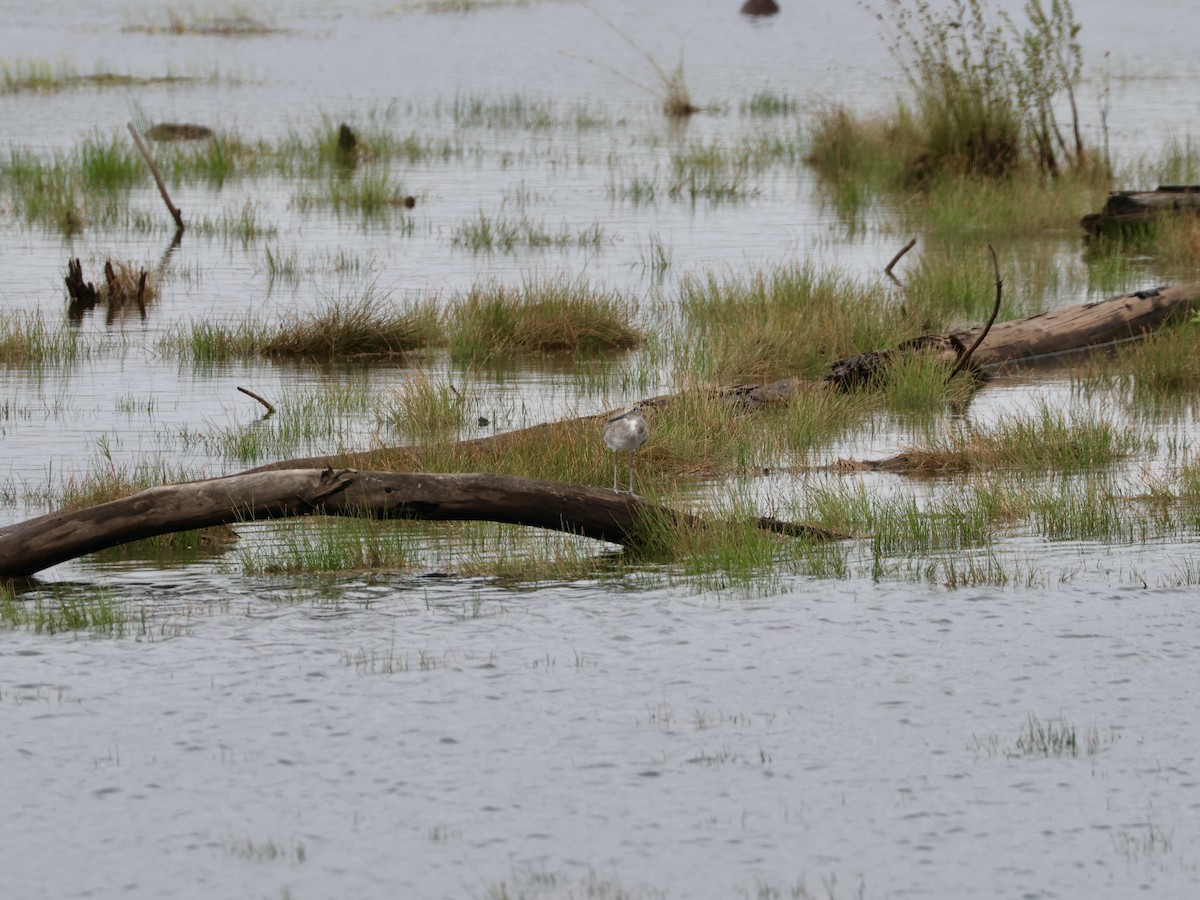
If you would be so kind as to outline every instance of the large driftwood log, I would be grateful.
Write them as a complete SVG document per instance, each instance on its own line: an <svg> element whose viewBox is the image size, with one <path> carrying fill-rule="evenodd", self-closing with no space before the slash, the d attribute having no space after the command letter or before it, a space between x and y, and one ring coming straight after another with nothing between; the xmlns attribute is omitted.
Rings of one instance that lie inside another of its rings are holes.
<svg viewBox="0 0 1200 900"><path fill-rule="evenodd" d="M1200 281L1127 294L997 324L988 329L986 325L946 333L918 337L892 349L863 354L834 363L829 374L819 380L795 377L764 384L740 384L717 388L714 392L747 409L788 401L808 391L838 389L867 383L898 354L920 351L938 353L949 362L957 362L986 329L987 333L970 358L974 366L992 367L1103 346L1148 333L1173 318L1187 314L1200 303ZM352 453L277 461L248 471L254 472L280 469L337 466L364 468L419 468L424 449L418 446L392 446ZM594 423L598 430L611 411L562 422L541 423L521 429L463 441L457 446L464 451L503 447L507 443L543 436L552 441L556 430L574 423ZM666 407L674 395L660 395L637 402L637 408L650 412Z"/></svg>
<svg viewBox="0 0 1200 900"><path fill-rule="evenodd" d="M323 469L292 469L244 474L148 489L129 497L78 510L59 511L0 529L0 579L28 576L58 563L134 540L210 526L286 517L318 515L431 520L485 520L561 531L635 547L645 535L644 523L650 516L700 527L704 523L694 516L654 504L639 497L586 486L492 474L419 474ZM814 527L765 517L757 519L758 527L782 534L825 540L843 537Z"/></svg>
<svg viewBox="0 0 1200 900"><path fill-rule="evenodd" d="M1080 221L1081 226L1092 235L1117 234L1122 231L1145 226L1159 216L1184 213L1200 214L1200 185L1163 185L1152 191L1123 191L1110 193L1104 206L1100 212L1085 215Z"/></svg>

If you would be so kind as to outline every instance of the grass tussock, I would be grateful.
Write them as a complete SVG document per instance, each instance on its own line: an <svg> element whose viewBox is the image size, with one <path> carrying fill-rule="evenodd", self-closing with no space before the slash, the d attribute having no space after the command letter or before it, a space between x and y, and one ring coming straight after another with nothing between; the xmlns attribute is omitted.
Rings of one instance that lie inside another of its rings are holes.
<svg viewBox="0 0 1200 900"><path fill-rule="evenodd" d="M441 334L436 311L430 304L399 306L388 295L378 293L372 285L359 297L330 298L310 314L291 316L265 340L259 352L266 356L322 359L397 355L428 347L440 342Z"/></svg>
<svg viewBox="0 0 1200 900"><path fill-rule="evenodd" d="M360 296L336 297L327 300L308 313L291 315L275 326L250 318L234 323L192 322L173 330L159 343L163 352L207 363L258 356L282 358L327 360L398 355L440 344L443 339L437 311L432 304L400 305L371 285Z"/></svg>
<svg viewBox="0 0 1200 900"><path fill-rule="evenodd" d="M456 358L487 358L516 352L593 354L626 350L641 344L642 337L635 323L637 311L634 301L626 295L598 289L581 281L562 279L529 280L516 288L500 284L478 285L451 302L447 315L451 354Z"/></svg>

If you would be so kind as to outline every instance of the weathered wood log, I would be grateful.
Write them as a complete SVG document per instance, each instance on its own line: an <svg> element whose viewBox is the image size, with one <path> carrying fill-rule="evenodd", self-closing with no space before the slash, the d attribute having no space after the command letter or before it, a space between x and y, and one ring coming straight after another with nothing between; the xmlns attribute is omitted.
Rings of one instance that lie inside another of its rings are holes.
<svg viewBox="0 0 1200 900"><path fill-rule="evenodd" d="M492 474L420 474L324 469L290 469L243 474L148 489L129 497L78 510L63 510L0 529L0 578L26 577L63 561L139 539L205 527L287 517L318 515L444 521L484 520L561 531L632 547L644 540L646 520L654 518L700 527L704 524L698 517L658 505L634 495L580 485ZM818 528L767 517L756 519L758 527L780 534L826 540L844 537Z"/></svg>
<svg viewBox="0 0 1200 900"><path fill-rule="evenodd" d="M994 367L1100 347L1143 335L1160 327L1170 320L1191 313L1200 301L1200 282L1140 291L995 324L973 354L976 365ZM957 361L987 326L981 325L973 328L916 338L894 349L852 358L835 364L833 372L815 384L809 379L790 378L754 388L746 393L746 402L753 405L784 402L802 392L816 387L843 386L850 379L838 369L859 358L879 356L860 366L858 377L860 384L884 368L889 358L897 353L915 350L937 353L948 362Z"/></svg>
<svg viewBox="0 0 1200 900"><path fill-rule="evenodd" d="M1110 193L1105 205L1100 212L1087 214L1080 221L1082 227L1092 235L1117 234L1123 231L1146 226L1162 215L1186 213L1194 215L1200 214L1200 185L1162 185L1151 191L1125 191Z"/></svg>

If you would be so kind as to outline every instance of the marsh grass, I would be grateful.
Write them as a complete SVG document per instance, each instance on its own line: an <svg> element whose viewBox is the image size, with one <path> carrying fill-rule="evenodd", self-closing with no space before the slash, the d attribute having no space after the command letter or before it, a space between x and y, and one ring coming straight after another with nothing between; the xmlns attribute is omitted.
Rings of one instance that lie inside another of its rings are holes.
<svg viewBox="0 0 1200 900"><path fill-rule="evenodd" d="M1102 201L1112 175L1098 154L1085 147L1079 127L1077 93L1082 76L1082 54L1077 38L1079 27L1069 0L1032 0L1023 7L1028 22L1022 28L1006 10L994 17L985 0L956 0L944 9L924 0L883 0L880 9L871 9L885 28L885 39L907 82L908 91L883 113L863 117L836 105L817 110L806 159L826 182L826 192L844 215L856 216L881 196L897 201L905 222L930 226L942 233L1073 229L1080 212ZM1066 136L1060 113L1068 110L1070 130Z"/></svg>
<svg viewBox="0 0 1200 900"><path fill-rule="evenodd" d="M1043 405L1037 413L1006 416L985 428L960 427L945 435L928 437L921 445L906 447L901 454L904 471L931 474L943 473L1017 471L1031 472L1048 471L1076 472L1087 469L1102 469L1136 454L1154 450L1154 441L1131 428L1121 428L1103 419L1072 419L1059 411Z"/></svg>
<svg viewBox="0 0 1200 900"><path fill-rule="evenodd" d="M800 514L805 521L837 533L862 536L868 543L874 568L883 571L883 561L891 557L959 550L987 545L994 534L994 524L988 517L987 508L971 495L933 498L923 507L914 496L869 493L864 485L816 485L806 493Z"/></svg>
<svg viewBox="0 0 1200 900"><path fill-rule="evenodd" d="M791 97L785 92L778 93L768 89L763 89L751 96L748 100L744 100L739 103L739 110L742 115L758 117L789 116L797 114L800 108L799 101Z"/></svg>
<svg viewBox="0 0 1200 900"><path fill-rule="evenodd" d="M827 446L829 442L846 434L858 426L866 416L877 408L877 402L866 392L845 393L821 390L814 390L794 396L782 409L761 411L755 415L765 417L764 428L779 441L781 449L795 461L803 464L809 462L812 455Z"/></svg>
<svg viewBox="0 0 1200 900"><path fill-rule="evenodd" d="M952 174L942 174L929 178L922 193L910 197L901 207L903 218L913 226L923 226L945 236L983 240L985 235L998 233L1061 232L1075 234L1082 212L1102 207L1112 183L1109 173L1100 168L1072 169L1054 178L1031 170L1000 178L983 178Z"/></svg>
<svg viewBox="0 0 1200 900"><path fill-rule="evenodd" d="M1200 216L1193 211L1187 210L1177 213L1164 212L1140 227L1127 229L1116 235L1103 236L1094 240L1088 248L1088 257L1091 261L1111 258L1126 259L1130 257L1146 258L1154 262L1156 270L1168 272L1182 280L1191 279L1200 263Z"/></svg>
<svg viewBox="0 0 1200 900"><path fill-rule="evenodd" d="M195 321L174 328L159 341L161 352L207 363L257 356L300 359L326 359L400 355L443 343L437 311L432 303L399 304L372 284L359 293L328 297L307 313L291 313L279 324L269 324L251 317L230 323Z"/></svg>
<svg viewBox="0 0 1200 900"><path fill-rule="evenodd" d="M55 327L49 326L41 312L18 311L10 311L0 317L0 364L7 366L26 366L51 364L64 365L73 363L91 352L91 347L78 331L61 322Z"/></svg>
<svg viewBox="0 0 1200 900"><path fill-rule="evenodd" d="M416 532L403 523L357 518L305 519L274 523L267 529L260 529L255 540L244 542L229 561L240 574L249 576L332 572L406 572L412 568L412 559L417 555Z"/></svg>
<svg viewBox="0 0 1200 900"><path fill-rule="evenodd" d="M101 589L55 588L30 598L18 597L6 589L0 587L0 622L11 628L27 628L39 634L87 631L94 635L115 636L146 633L146 614L141 604L117 600L110 591Z"/></svg>
<svg viewBox="0 0 1200 900"><path fill-rule="evenodd" d="M128 188L139 185L148 179L148 173L134 151L117 137L106 138L94 133L70 151L55 150L44 157L26 149L11 147L7 159L0 161L0 184L4 187L17 214L31 224L36 223L70 234L79 231L85 224L104 225L115 223L128 208Z"/></svg>
<svg viewBox="0 0 1200 900"><path fill-rule="evenodd" d="M0 95L23 93L49 93L82 88L124 88L165 84L193 83L201 79L195 76L184 76L170 73L160 76L138 76L99 71L91 74L81 74L72 64L65 60L55 64L42 59L0 60Z"/></svg>
<svg viewBox="0 0 1200 900"><path fill-rule="evenodd" d="M1079 479L1056 479L1049 484L1031 489L1032 513L1037 532L1052 541L1096 541L1129 543L1135 540L1135 528L1126 502L1105 480L1097 478Z"/></svg>
<svg viewBox="0 0 1200 900"><path fill-rule="evenodd" d="M1122 387L1128 390L1138 409L1173 401L1190 401L1200 384L1200 355L1196 352L1200 343L1200 322L1193 320L1169 325L1139 339L1119 345L1109 353L1092 355L1079 363L1072 371L1072 381L1077 391Z"/></svg>
<svg viewBox="0 0 1200 900"><path fill-rule="evenodd" d="M379 423L393 430L401 431L420 443L457 440L466 421L469 388L460 389L447 382L435 382L426 375L418 374L405 380L402 386L391 391L390 401L378 416Z"/></svg>
<svg viewBox="0 0 1200 900"><path fill-rule="evenodd" d="M1079 744L1075 726L1067 724L1062 718L1043 721L1031 713L1016 741L1016 748L1019 754L1049 757L1078 756ZM1094 753L1096 749L1090 749L1089 753Z"/></svg>
<svg viewBox="0 0 1200 900"><path fill-rule="evenodd" d="M127 24L124 31L154 34L187 35L227 37L252 37L278 33L278 29L252 15L248 8L240 5L233 5L222 8L212 7L204 9L191 4L182 9L163 7L161 19L148 17L143 22Z"/></svg>
<svg viewBox="0 0 1200 900"><path fill-rule="evenodd" d="M543 222L532 220L528 216L510 217L502 215L491 216L481 210L476 215L456 223L451 234L451 245L464 248L474 253L513 252L519 248L578 247L601 247L605 242L604 230L599 222L574 232L565 222L558 231L550 231Z"/></svg>
<svg viewBox="0 0 1200 900"><path fill-rule="evenodd" d="M305 210L315 207L329 207L337 214L356 213L368 217L377 217L390 210L404 208L408 199L401 181L385 169L377 167L367 167L361 173L333 172L313 186L305 186L292 200L298 209Z"/></svg>
<svg viewBox="0 0 1200 900"><path fill-rule="evenodd" d="M743 154L733 154L711 147L694 146L671 154L670 161L671 170L667 191L668 197L694 202L701 199L716 202L746 199L757 193L757 188L749 182L753 163Z"/></svg>
<svg viewBox="0 0 1200 900"><path fill-rule="evenodd" d="M554 127L559 123L550 100L534 100L516 94L497 100L475 95L454 97L451 112L455 125L461 128L511 129L545 130Z"/></svg>
<svg viewBox="0 0 1200 900"><path fill-rule="evenodd" d="M881 398L886 407L894 411L907 413L940 412L953 404L964 405L979 388L970 372L965 372L948 381L953 364L937 355L926 353L914 352L897 354L889 364L882 382Z"/></svg>
<svg viewBox="0 0 1200 900"><path fill-rule="evenodd" d="M442 339L436 310L430 302L400 306L387 294L379 292L374 285L369 285L361 294L327 298L311 313L290 315L264 342L258 352L267 356L316 359L399 355L440 343Z"/></svg>
<svg viewBox="0 0 1200 900"><path fill-rule="evenodd" d="M752 271L748 275L720 277L711 272L702 277L689 276L682 282L680 303L688 325L676 351L681 378L696 377L714 381L734 379L759 380L797 375L815 378L834 362L857 353L889 346L924 330L902 303L893 302L884 291L859 283L839 274L794 264Z"/></svg>
<svg viewBox="0 0 1200 900"><path fill-rule="evenodd" d="M632 298L624 294L598 289L579 279L529 279L516 288L501 284L477 285L464 295L455 296L449 305L446 316L451 355L457 359L478 358L483 359L515 352L599 354L627 350L641 343L642 337L635 323L637 308Z"/></svg>

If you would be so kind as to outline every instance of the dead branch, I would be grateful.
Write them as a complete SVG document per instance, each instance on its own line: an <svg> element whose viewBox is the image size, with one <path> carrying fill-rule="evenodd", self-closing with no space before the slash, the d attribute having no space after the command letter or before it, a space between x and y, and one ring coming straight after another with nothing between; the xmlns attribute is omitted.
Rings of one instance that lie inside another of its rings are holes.
<svg viewBox="0 0 1200 900"><path fill-rule="evenodd" d="M152 488L125 498L78 510L63 510L0 529L0 578L25 577L61 562L134 540L211 526L286 517L318 515L437 521L484 520L567 532L634 548L645 540L647 522L660 521L696 527L705 525L698 517L655 504L640 497L587 486L493 474L421 474L327 469L270 470ZM757 520L758 527L782 534L824 541L844 537L815 527L765 517Z"/></svg>
<svg viewBox="0 0 1200 900"><path fill-rule="evenodd" d="M897 285L902 285L902 282L893 274L892 269L906 253L910 251L917 243L917 238L913 238L905 245L900 249L887 265L884 270L884 274L891 278Z"/></svg>
<svg viewBox="0 0 1200 900"><path fill-rule="evenodd" d="M238 386L236 390L252 398L257 401L265 407L267 411L266 416L272 415L275 411L274 406L268 401L260 395L242 386Z"/></svg>
<svg viewBox="0 0 1200 900"><path fill-rule="evenodd" d="M975 351L990 331L1000 310L1002 293L1002 281L999 269L997 256L993 246L988 243L987 248L991 254L995 275L995 282L996 294L994 307L990 317L982 331L968 350L962 355L945 380L945 384L949 383L952 378L968 364Z"/></svg>
<svg viewBox="0 0 1200 900"><path fill-rule="evenodd" d="M148 150L132 122L128 122L127 127L140 153L150 169L162 197L175 222L179 233L185 228L180 209L173 204L161 175Z"/></svg>

